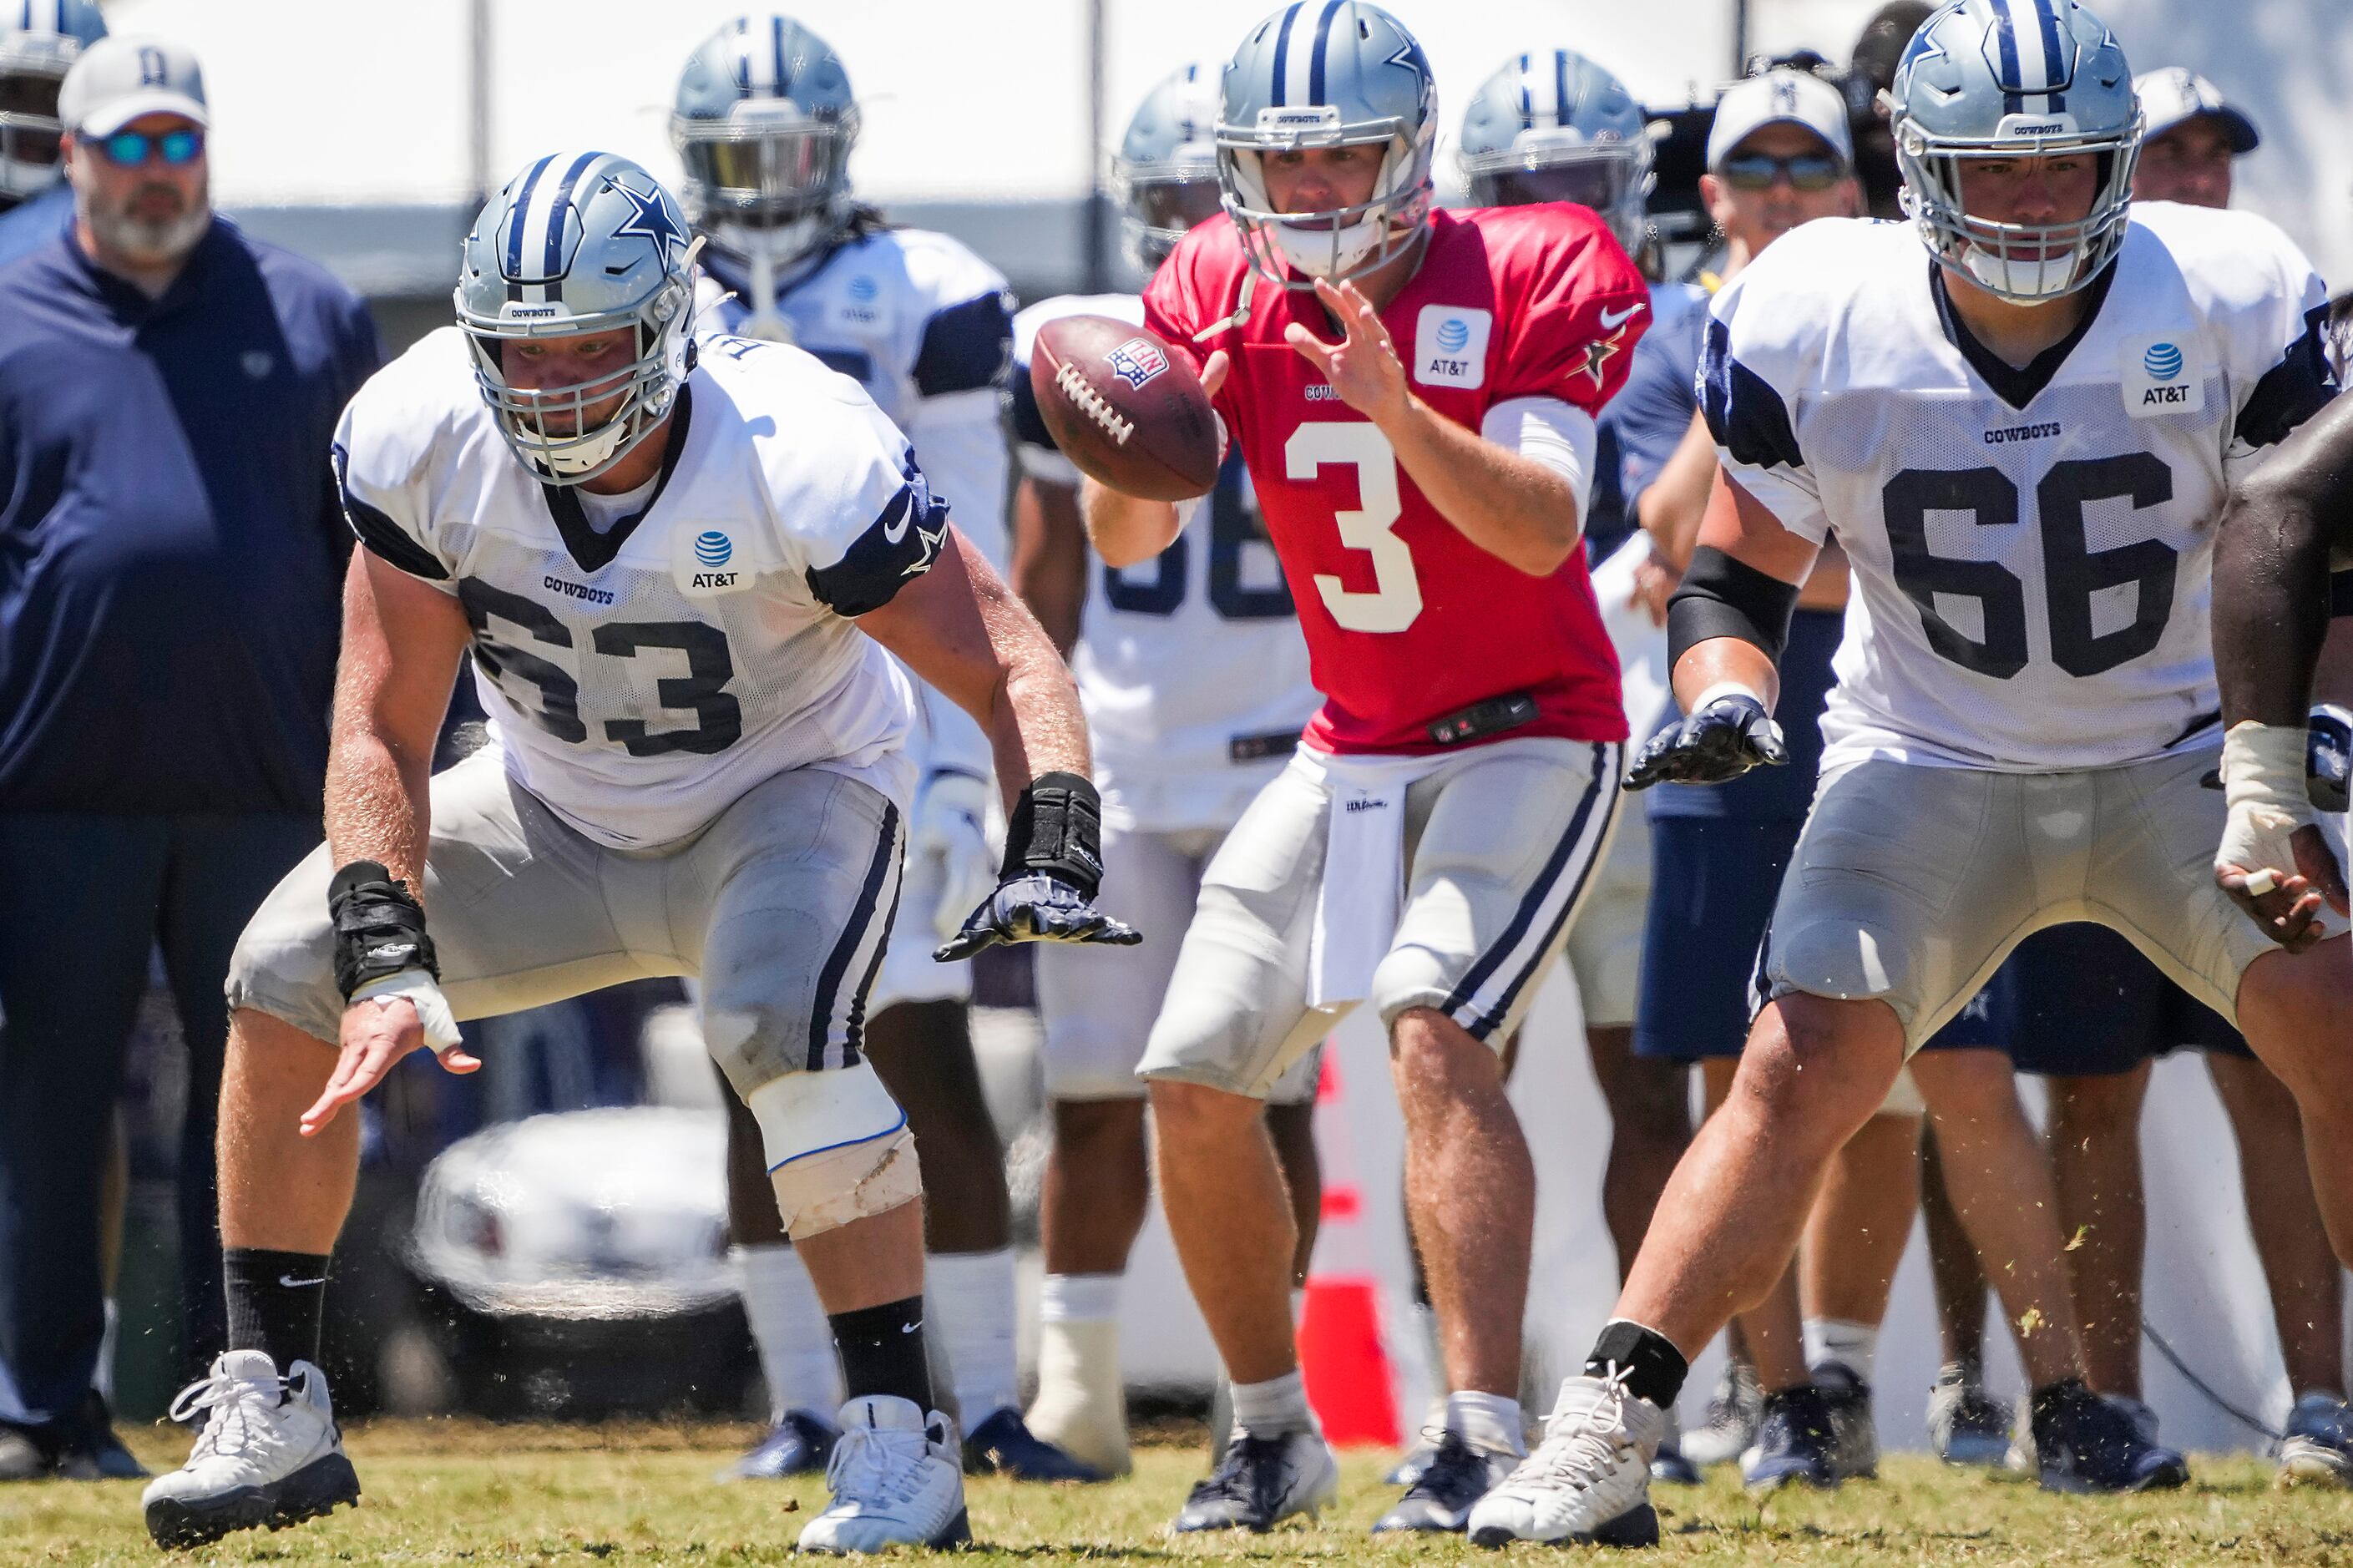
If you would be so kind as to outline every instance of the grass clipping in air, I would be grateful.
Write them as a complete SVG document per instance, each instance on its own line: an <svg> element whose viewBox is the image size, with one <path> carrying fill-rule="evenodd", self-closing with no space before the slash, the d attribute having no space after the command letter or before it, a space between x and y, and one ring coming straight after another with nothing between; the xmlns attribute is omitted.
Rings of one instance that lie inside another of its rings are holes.
<svg viewBox="0 0 2353 1568"><path fill-rule="evenodd" d="M164 1559L144 1536L137 1483L37 1483L0 1487L0 1566L162 1563L426 1564L783 1563L824 1492L821 1479L718 1485L712 1475L758 1436L749 1426L516 1426L436 1421L381 1423L353 1430L348 1443L365 1493L362 1505L284 1532L245 1531L201 1552ZM2189 1490L2123 1499L2067 1499L1906 1454L1885 1459L1883 1478L1824 1495L1792 1489L1759 1504L1720 1468L1703 1489L1656 1488L1665 1541L1651 1557L1580 1551L1567 1558L1616 1563L2089 1565L2286 1564L2353 1568L2353 1492L2273 1489L2271 1464L2250 1458L2195 1459ZM976 1545L956 1560L1037 1564L1185 1562L1496 1562L1456 1537L1369 1537L1365 1531L1397 1494L1379 1481L1386 1456L1348 1456L1341 1500L1316 1528L1292 1523L1270 1534L1170 1538L1165 1527L1204 1466L1204 1449L1193 1443L1139 1447L1134 1478L1101 1488L1029 1487L988 1479L969 1483ZM185 1441L174 1428L126 1431L142 1459L159 1471L185 1458ZM1522 1545L1507 1557L1552 1561L1554 1551Z"/></svg>

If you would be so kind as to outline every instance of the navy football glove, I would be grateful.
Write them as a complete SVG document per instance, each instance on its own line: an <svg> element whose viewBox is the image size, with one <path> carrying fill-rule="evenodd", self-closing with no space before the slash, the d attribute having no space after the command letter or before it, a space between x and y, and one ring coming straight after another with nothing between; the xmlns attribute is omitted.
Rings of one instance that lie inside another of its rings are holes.
<svg viewBox="0 0 2353 1568"><path fill-rule="evenodd" d="M1786 765L1789 756L1779 727L1755 698L1730 692L1717 696L1696 711L1651 738L1638 755L1624 782L1625 790L1641 790L1658 783L1715 784L1735 779L1757 765Z"/></svg>
<svg viewBox="0 0 2353 1568"><path fill-rule="evenodd" d="M1005 881L968 916L955 936L934 951L936 962L958 962L993 945L1040 941L1133 945L1142 942L1140 932L1098 910L1084 892L1055 876L1033 871Z"/></svg>

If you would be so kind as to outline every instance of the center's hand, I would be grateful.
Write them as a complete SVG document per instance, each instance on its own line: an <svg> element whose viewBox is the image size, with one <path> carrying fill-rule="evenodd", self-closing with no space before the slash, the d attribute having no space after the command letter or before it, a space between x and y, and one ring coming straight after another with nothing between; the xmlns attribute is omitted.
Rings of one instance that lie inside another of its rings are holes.
<svg viewBox="0 0 2353 1568"><path fill-rule="evenodd" d="M415 1004L404 996L388 996L348 1005L342 1018L340 1057L333 1073L318 1100L301 1117L300 1131L304 1137L314 1137L331 1122L343 1106L357 1101L382 1081L398 1059L428 1044ZM442 1067L454 1073L472 1073L482 1064L459 1046L452 1046L440 1053Z"/></svg>
<svg viewBox="0 0 2353 1568"><path fill-rule="evenodd" d="M1328 344L1297 322L1285 327L1285 341L1315 366L1346 405L1380 426L1407 413L1413 402L1405 370L1390 335L1372 303L1352 281L1315 280L1316 295L1341 326L1345 336L1339 343Z"/></svg>

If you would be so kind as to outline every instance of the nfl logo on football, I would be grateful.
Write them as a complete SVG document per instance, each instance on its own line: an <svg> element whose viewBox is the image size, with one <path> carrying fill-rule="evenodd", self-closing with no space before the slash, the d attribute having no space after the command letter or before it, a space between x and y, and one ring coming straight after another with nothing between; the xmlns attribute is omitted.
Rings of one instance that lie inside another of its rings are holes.
<svg viewBox="0 0 2353 1568"><path fill-rule="evenodd" d="M1168 362L1160 348L1146 339L1139 337L1123 343L1112 350L1105 358L1111 371L1132 389L1139 389L1166 370Z"/></svg>

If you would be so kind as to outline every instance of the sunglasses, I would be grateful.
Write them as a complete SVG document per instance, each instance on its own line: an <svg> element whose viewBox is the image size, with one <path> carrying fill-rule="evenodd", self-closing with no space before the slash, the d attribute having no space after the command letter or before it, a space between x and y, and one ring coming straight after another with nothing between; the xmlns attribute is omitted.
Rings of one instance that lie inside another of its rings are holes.
<svg viewBox="0 0 2353 1568"><path fill-rule="evenodd" d="M138 167L157 155L167 166L183 166L194 161L205 150L204 132L194 129L185 129L154 134L122 130L96 142L109 162L122 168Z"/></svg>
<svg viewBox="0 0 2353 1568"><path fill-rule="evenodd" d="M1715 173L1735 190L1751 193L1768 191L1778 178L1786 178L1794 190L1815 194L1831 188L1848 174L1844 161L1828 153L1807 153L1781 159L1766 153L1748 153L1727 157Z"/></svg>

